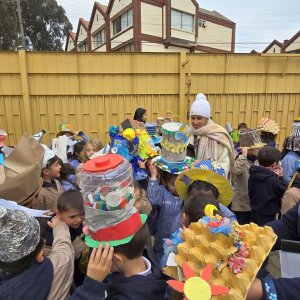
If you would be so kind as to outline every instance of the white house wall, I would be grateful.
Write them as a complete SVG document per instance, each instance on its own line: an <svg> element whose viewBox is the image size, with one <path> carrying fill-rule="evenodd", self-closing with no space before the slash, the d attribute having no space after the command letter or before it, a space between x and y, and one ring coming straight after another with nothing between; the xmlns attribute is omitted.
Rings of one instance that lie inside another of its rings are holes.
<svg viewBox="0 0 300 300"><path fill-rule="evenodd" d="M127 6L132 3L132 0L115 0L111 11L110 17L112 18L123 9Z"/></svg>
<svg viewBox="0 0 300 300"><path fill-rule="evenodd" d="M281 53L281 48L277 45L276 44L272 46L266 53Z"/></svg>
<svg viewBox="0 0 300 300"><path fill-rule="evenodd" d="M75 46L73 41L70 37L69 39L67 49L67 51L69 51L73 50Z"/></svg>
<svg viewBox="0 0 300 300"><path fill-rule="evenodd" d="M141 32L144 34L152 35L162 37L163 33L162 26L163 26L162 21L162 14L163 12L161 7L159 7L148 4L142 2L141 5Z"/></svg>
<svg viewBox="0 0 300 300"><path fill-rule="evenodd" d="M191 33L177 29L173 29L172 27L171 32L171 37L173 38L177 38L190 41L193 42L195 42L195 33Z"/></svg>
<svg viewBox="0 0 300 300"><path fill-rule="evenodd" d="M182 52L187 52L190 50L188 49L179 47L171 46L167 47L169 48L165 48L165 47L163 44L153 43L142 41L142 52L179 52L184 51Z"/></svg>
<svg viewBox="0 0 300 300"><path fill-rule="evenodd" d="M171 0L171 8L185 12L191 14L195 15L196 11L196 7L195 6L191 0Z"/></svg>
<svg viewBox="0 0 300 300"><path fill-rule="evenodd" d="M86 40L87 36L87 32L83 26L81 25L79 29L79 33L77 43L78 45L82 43L82 42ZM81 33L82 30L82 35Z"/></svg>
<svg viewBox="0 0 300 300"><path fill-rule="evenodd" d="M205 28L199 27L198 30L198 35L197 44L200 45L228 51L231 51L232 37L232 30L231 28L220 25L207 21L206 22L207 27Z"/></svg>
<svg viewBox="0 0 300 300"><path fill-rule="evenodd" d="M131 29L121 34L114 38L113 36L111 39L111 48L113 49L128 41L129 40L133 39L133 29Z"/></svg>
<svg viewBox="0 0 300 300"><path fill-rule="evenodd" d="M91 30L91 34L93 35L95 31L97 31L100 27L104 25L105 23L104 17L102 15L99 11L96 11ZM98 22L97 19L97 15L98 17Z"/></svg>
<svg viewBox="0 0 300 300"><path fill-rule="evenodd" d="M94 50L94 52L106 52L106 44L105 44L100 47Z"/></svg>
<svg viewBox="0 0 300 300"><path fill-rule="evenodd" d="M298 37L294 42L285 49L286 52L292 51L298 49L300 49L300 37Z"/></svg>

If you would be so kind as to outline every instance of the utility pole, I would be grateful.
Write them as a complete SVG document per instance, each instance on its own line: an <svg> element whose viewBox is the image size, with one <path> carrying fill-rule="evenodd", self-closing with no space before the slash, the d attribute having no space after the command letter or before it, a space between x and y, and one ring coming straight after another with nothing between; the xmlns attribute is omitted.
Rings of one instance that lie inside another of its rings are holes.
<svg viewBox="0 0 300 300"><path fill-rule="evenodd" d="M20 4L20 0L16 0L17 4L18 16L20 28L20 32L21 36L23 49L26 50L25 38L24 31L23 23L22 18L21 8Z"/></svg>

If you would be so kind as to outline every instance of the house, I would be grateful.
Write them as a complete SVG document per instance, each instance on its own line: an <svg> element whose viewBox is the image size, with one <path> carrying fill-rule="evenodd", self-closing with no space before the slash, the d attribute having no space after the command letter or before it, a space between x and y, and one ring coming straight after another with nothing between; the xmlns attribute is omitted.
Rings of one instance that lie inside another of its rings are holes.
<svg viewBox="0 0 300 300"><path fill-rule="evenodd" d="M288 40L284 40L284 41L285 42L281 43L277 40L276 39L271 42L262 52L263 53L300 53L300 31L298 31L292 38Z"/></svg>
<svg viewBox="0 0 300 300"><path fill-rule="evenodd" d="M201 52L221 52L230 53L234 52L235 44L235 23L219 13L215 11L211 11L200 8L196 0L110 0L107 7L95 1L90 20L87 25L87 21L81 19L79 20L74 49L70 46L66 45L66 51L73 49L80 51L95 51L99 52L108 51L131 52L168 52L172 51Z"/></svg>
<svg viewBox="0 0 300 300"><path fill-rule="evenodd" d="M76 51L76 34L74 32L70 31L69 32L69 33L67 37L66 46L66 51Z"/></svg>

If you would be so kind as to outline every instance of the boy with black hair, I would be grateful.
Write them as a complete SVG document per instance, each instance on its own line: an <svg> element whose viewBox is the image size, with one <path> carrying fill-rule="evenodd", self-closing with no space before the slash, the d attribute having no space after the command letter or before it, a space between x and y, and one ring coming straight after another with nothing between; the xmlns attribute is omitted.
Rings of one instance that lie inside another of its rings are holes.
<svg viewBox="0 0 300 300"><path fill-rule="evenodd" d="M72 244L74 249L75 258L74 281L77 287L82 283L84 279L84 275L79 271L79 264L82 252L87 248L84 242L84 235L82 231L83 227L82 224L84 220L85 215L82 194L78 191L71 190L62 193L59 197L57 202L57 206L56 217L66 223L69 229ZM51 227L47 225L46 229L45 242L45 255L50 255L53 243L53 231Z"/></svg>
<svg viewBox="0 0 300 300"><path fill-rule="evenodd" d="M54 238L52 251L49 257L44 257L43 250L44 241L40 237L40 228L37 221L22 211L7 209L0 206L0 225L1 229L0 242L0 299L30 300L35 299L43 300L50 299L67 299L73 276L73 267L74 253L70 238L68 227L62 221L57 218L47 224L53 229Z"/></svg>
<svg viewBox="0 0 300 300"><path fill-rule="evenodd" d="M101 243L98 249L93 249L88 266L87 275L82 286L76 289L70 300L99 299L132 299L136 300L145 299L165 299L166 289L166 277L164 277L159 268L152 259L144 257L143 253L145 245L149 232L147 224L143 224L129 243L117 246L113 248L107 244L104 248ZM109 277L106 276L113 271ZM107 277L106 283L103 281Z"/></svg>
<svg viewBox="0 0 300 300"><path fill-rule="evenodd" d="M258 153L258 158L259 166L254 165L250 167L249 172L250 174L248 182L248 188L251 210L251 221L262 227L267 223L276 219L276 214L280 213L281 205L281 199L287 187L285 183L282 180L283 171L280 165L280 160L281 156L280 151L273 147L269 146L265 146L260 149Z"/></svg>

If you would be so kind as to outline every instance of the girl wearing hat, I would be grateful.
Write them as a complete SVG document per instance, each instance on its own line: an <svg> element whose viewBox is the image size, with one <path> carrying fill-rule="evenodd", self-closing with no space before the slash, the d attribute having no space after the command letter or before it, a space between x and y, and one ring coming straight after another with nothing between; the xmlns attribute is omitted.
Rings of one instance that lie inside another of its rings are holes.
<svg viewBox="0 0 300 300"><path fill-rule="evenodd" d="M211 119L211 107L204 94L198 94L190 109L191 124L193 129L190 142L194 147L195 158L201 161L209 159L213 159L224 168L227 177L233 163L234 149L233 143L231 137L223 127L214 123Z"/></svg>

